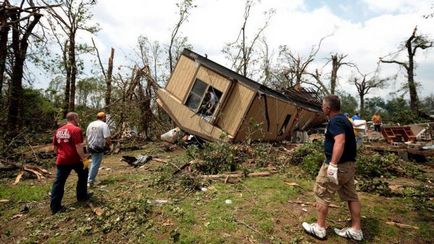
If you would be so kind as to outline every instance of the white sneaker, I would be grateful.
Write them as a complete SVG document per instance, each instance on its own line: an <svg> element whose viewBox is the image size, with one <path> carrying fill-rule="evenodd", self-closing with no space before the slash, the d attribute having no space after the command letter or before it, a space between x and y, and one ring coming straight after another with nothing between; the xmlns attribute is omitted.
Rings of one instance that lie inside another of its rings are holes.
<svg viewBox="0 0 434 244"><path fill-rule="evenodd" d="M307 233L315 237L324 240L326 236L326 229L322 227L321 227L316 223L309 224L309 223L304 222L303 221L302 226Z"/></svg>
<svg viewBox="0 0 434 244"><path fill-rule="evenodd" d="M346 228L340 229L334 228L335 233L340 236L346 238L354 240L359 241L363 240L363 234L361 230L356 230L352 228Z"/></svg>

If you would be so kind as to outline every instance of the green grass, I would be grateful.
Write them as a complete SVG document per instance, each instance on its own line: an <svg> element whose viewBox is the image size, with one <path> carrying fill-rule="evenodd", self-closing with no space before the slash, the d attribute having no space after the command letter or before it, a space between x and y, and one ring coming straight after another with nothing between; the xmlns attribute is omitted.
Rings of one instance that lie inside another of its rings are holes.
<svg viewBox="0 0 434 244"><path fill-rule="evenodd" d="M94 188L95 196L94 205L103 209L105 214L97 217L86 204L77 204L75 198L75 180L69 179L65 190L64 204L70 208L67 212L57 215L50 215L48 206L49 200L48 193L53 180L38 182L34 180L24 179L16 186L1 182L0 199L10 199L9 203L0 203L0 217L10 221L0 223L0 241L20 240L25 243L38 242L57 243L61 242L76 243L122 243L126 242L143 243L173 243L174 239L179 238L179 243L244 243L250 241L260 243L308 243L317 241L304 233L300 226L303 221L311 222L316 220L316 211L314 207L288 203L288 200L307 202L314 202L312 191L314 180L306 177L304 172L296 166L290 166L287 170L268 177L243 178L241 182L233 184L227 184L216 181L202 182L207 191L193 191L184 189L180 183L181 175L172 175L175 169L172 165L163 163L152 163L146 166L146 170L133 168L127 165L119 164L119 155L106 157L105 166L112 167L113 171L106 171L98 177L103 187ZM415 209L412 198L384 197L368 193L360 194L362 206L362 226L366 239L365 243L430 242L434 240L432 232L433 219L421 217ZM344 227L349 214L345 203L340 202L337 196L335 203L341 207L329 210L329 223L331 227ZM149 145L143 150L125 153L129 155L146 154L157 154L171 157L174 164L181 165L187 161L184 151L178 151L174 153L163 153ZM420 228L419 230L398 228L384 223L390 220L396 220ZM11 216L18 214L23 204L29 204L31 211L18 219L11 220ZM348 243L328 229L328 243ZM152 201L165 198L169 203L157 205ZM299 184L299 186L290 186L284 182ZM224 200L231 200L232 204L227 204ZM424 212L425 215L433 212Z"/></svg>
<svg viewBox="0 0 434 244"><path fill-rule="evenodd" d="M33 181L24 180L16 185L2 184L0 191L0 199L7 199L14 202L23 201L23 202L32 201L39 201L48 198L48 194L50 190L51 184L38 183L34 184Z"/></svg>

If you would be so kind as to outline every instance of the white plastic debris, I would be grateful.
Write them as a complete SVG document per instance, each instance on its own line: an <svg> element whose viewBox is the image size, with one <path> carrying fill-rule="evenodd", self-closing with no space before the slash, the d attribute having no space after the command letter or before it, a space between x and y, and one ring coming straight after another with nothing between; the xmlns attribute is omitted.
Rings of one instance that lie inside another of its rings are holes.
<svg viewBox="0 0 434 244"><path fill-rule="evenodd" d="M225 202L225 204L229 204L228 205L232 204L232 200L228 199L226 199Z"/></svg>
<svg viewBox="0 0 434 244"><path fill-rule="evenodd" d="M161 140L172 143L176 142L178 140L182 133L180 128L176 127L177 128L172 129L165 133L160 136Z"/></svg>

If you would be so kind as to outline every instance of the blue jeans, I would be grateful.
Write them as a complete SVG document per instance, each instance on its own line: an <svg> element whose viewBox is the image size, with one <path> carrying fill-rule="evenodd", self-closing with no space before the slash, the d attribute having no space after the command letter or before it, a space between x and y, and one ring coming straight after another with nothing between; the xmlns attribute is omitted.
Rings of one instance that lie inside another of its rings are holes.
<svg viewBox="0 0 434 244"><path fill-rule="evenodd" d="M50 207L52 212L54 213L60 210L62 206L61 207L61 203L64 193L64 187L67 179L71 171L74 170L77 174L78 178L76 190L76 196L78 201L83 201L89 198L87 191L87 184L86 180L88 176L88 170L83 168L83 163L80 163L72 165L56 165L56 178L53 184L51 192L51 198Z"/></svg>
<svg viewBox="0 0 434 244"><path fill-rule="evenodd" d="M90 167L88 179L88 183L94 183L95 181L96 176L97 176L102 159L103 155L103 153L92 153L91 156L92 162Z"/></svg>

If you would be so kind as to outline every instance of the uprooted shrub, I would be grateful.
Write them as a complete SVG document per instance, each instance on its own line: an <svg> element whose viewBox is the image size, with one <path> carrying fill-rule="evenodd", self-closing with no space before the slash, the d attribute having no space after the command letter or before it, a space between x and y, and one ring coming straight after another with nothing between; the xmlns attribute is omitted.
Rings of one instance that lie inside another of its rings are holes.
<svg viewBox="0 0 434 244"><path fill-rule="evenodd" d="M238 151L234 145L228 143L222 142L211 142L204 144L202 150L194 146L187 147L187 155L192 159L197 159L200 161L193 165L194 169L202 173L207 174L217 174L222 172L233 171L237 170L246 157L242 151Z"/></svg>
<svg viewBox="0 0 434 244"><path fill-rule="evenodd" d="M308 174L311 177L315 177L317 174L325 158L323 151L322 144L319 142L314 142L310 143L306 143L298 147L294 152L290 159L291 164L300 166L304 172Z"/></svg>
<svg viewBox="0 0 434 244"><path fill-rule="evenodd" d="M416 178L420 176L424 171L415 165L414 163L405 161L401 159L396 155L391 153L382 155L378 153L360 152L357 158L357 175L364 178L383 177L388 178L394 176L409 177Z"/></svg>
<svg viewBox="0 0 434 244"><path fill-rule="evenodd" d="M372 193L377 193L381 196L392 196L392 192L390 188L389 189L389 184L385 181L380 179L366 178L362 178L358 183L358 184L360 191Z"/></svg>
<svg viewBox="0 0 434 244"><path fill-rule="evenodd" d="M428 185L424 184L420 184L415 188L411 190L406 192L404 196L409 197L412 199L412 207L416 210L417 210L421 217L428 218L434 211L434 204L432 200L430 200L434 197L434 193L433 188ZM428 212L430 213L425 213Z"/></svg>

